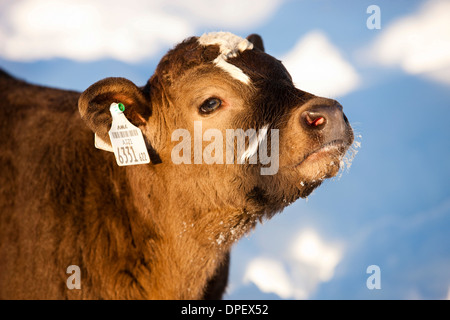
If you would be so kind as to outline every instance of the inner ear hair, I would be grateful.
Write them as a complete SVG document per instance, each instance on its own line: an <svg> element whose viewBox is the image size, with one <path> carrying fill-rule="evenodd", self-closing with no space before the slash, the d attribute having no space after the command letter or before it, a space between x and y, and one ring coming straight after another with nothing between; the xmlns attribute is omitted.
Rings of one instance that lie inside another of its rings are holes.
<svg viewBox="0 0 450 320"><path fill-rule="evenodd" d="M124 113L128 120L137 126L145 125L147 121L150 116L150 108L146 108L145 102L138 101L140 100L135 98L137 97L132 98L128 96L121 93L117 93L112 96L113 102L120 103L124 104L125 108Z"/></svg>
<svg viewBox="0 0 450 320"><path fill-rule="evenodd" d="M97 82L84 91L79 98L78 105L81 118L85 121L89 128L105 141L109 141L108 132L112 122L112 118L109 110L111 103L122 103L126 106L124 113L130 122L137 126L144 125L151 115L151 109L150 102L145 96L141 89L136 86L133 82L124 78L107 78Z"/></svg>

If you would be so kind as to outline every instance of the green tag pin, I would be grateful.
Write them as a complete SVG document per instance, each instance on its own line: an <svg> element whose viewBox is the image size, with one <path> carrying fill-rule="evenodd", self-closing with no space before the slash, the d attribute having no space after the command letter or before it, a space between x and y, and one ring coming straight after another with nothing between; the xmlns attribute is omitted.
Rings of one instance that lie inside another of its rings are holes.
<svg viewBox="0 0 450 320"><path fill-rule="evenodd" d="M113 102L110 106L110 110L111 114L122 114L125 109L125 107L123 103L117 103Z"/></svg>

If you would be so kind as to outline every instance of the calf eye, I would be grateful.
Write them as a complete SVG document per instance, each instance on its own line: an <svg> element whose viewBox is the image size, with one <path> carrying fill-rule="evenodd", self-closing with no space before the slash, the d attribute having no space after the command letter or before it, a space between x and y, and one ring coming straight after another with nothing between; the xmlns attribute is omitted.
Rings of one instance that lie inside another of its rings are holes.
<svg viewBox="0 0 450 320"><path fill-rule="evenodd" d="M199 109L200 113L205 115L209 114L213 112L221 106L222 102L220 99L216 98L209 98L201 105Z"/></svg>

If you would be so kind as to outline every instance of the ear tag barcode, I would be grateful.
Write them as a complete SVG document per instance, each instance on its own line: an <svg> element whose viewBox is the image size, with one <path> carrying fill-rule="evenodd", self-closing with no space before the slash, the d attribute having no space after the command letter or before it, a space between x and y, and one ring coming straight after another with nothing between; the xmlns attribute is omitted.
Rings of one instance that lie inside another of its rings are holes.
<svg viewBox="0 0 450 320"><path fill-rule="evenodd" d="M114 154L118 165L121 166L135 165L149 163L150 159L141 130L137 127L130 123L123 113L125 106L121 103L111 103L110 110L112 117L112 125L109 134Z"/></svg>

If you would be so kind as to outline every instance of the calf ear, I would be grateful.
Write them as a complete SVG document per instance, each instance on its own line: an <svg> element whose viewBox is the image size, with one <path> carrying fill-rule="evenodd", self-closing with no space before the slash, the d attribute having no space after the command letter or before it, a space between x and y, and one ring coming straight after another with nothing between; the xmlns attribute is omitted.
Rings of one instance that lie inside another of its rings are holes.
<svg viewBox="0 0 450 320"><path fill-rule="evenodd" d="M110 104L122 102L125 106L124 114L130 122L137 126L145 125L151 114L151 107L150 102L145 96L142 90L136 86L133 82L123 78L106 78L92 85L82 93L78 101L78 106L81 117L92 131L101 139L109 143L110 139L108 133L112 123L112 117L110 111Z"/></svg>
<svg viewBox="0 0 450 320"><path fill-rule="evenodd" d="M252 34L247 37L247 40L251 42L254 46L255 47L259 49L264 52L265 52L265 50L262 38L260 35L256 34Z"/></svg>

